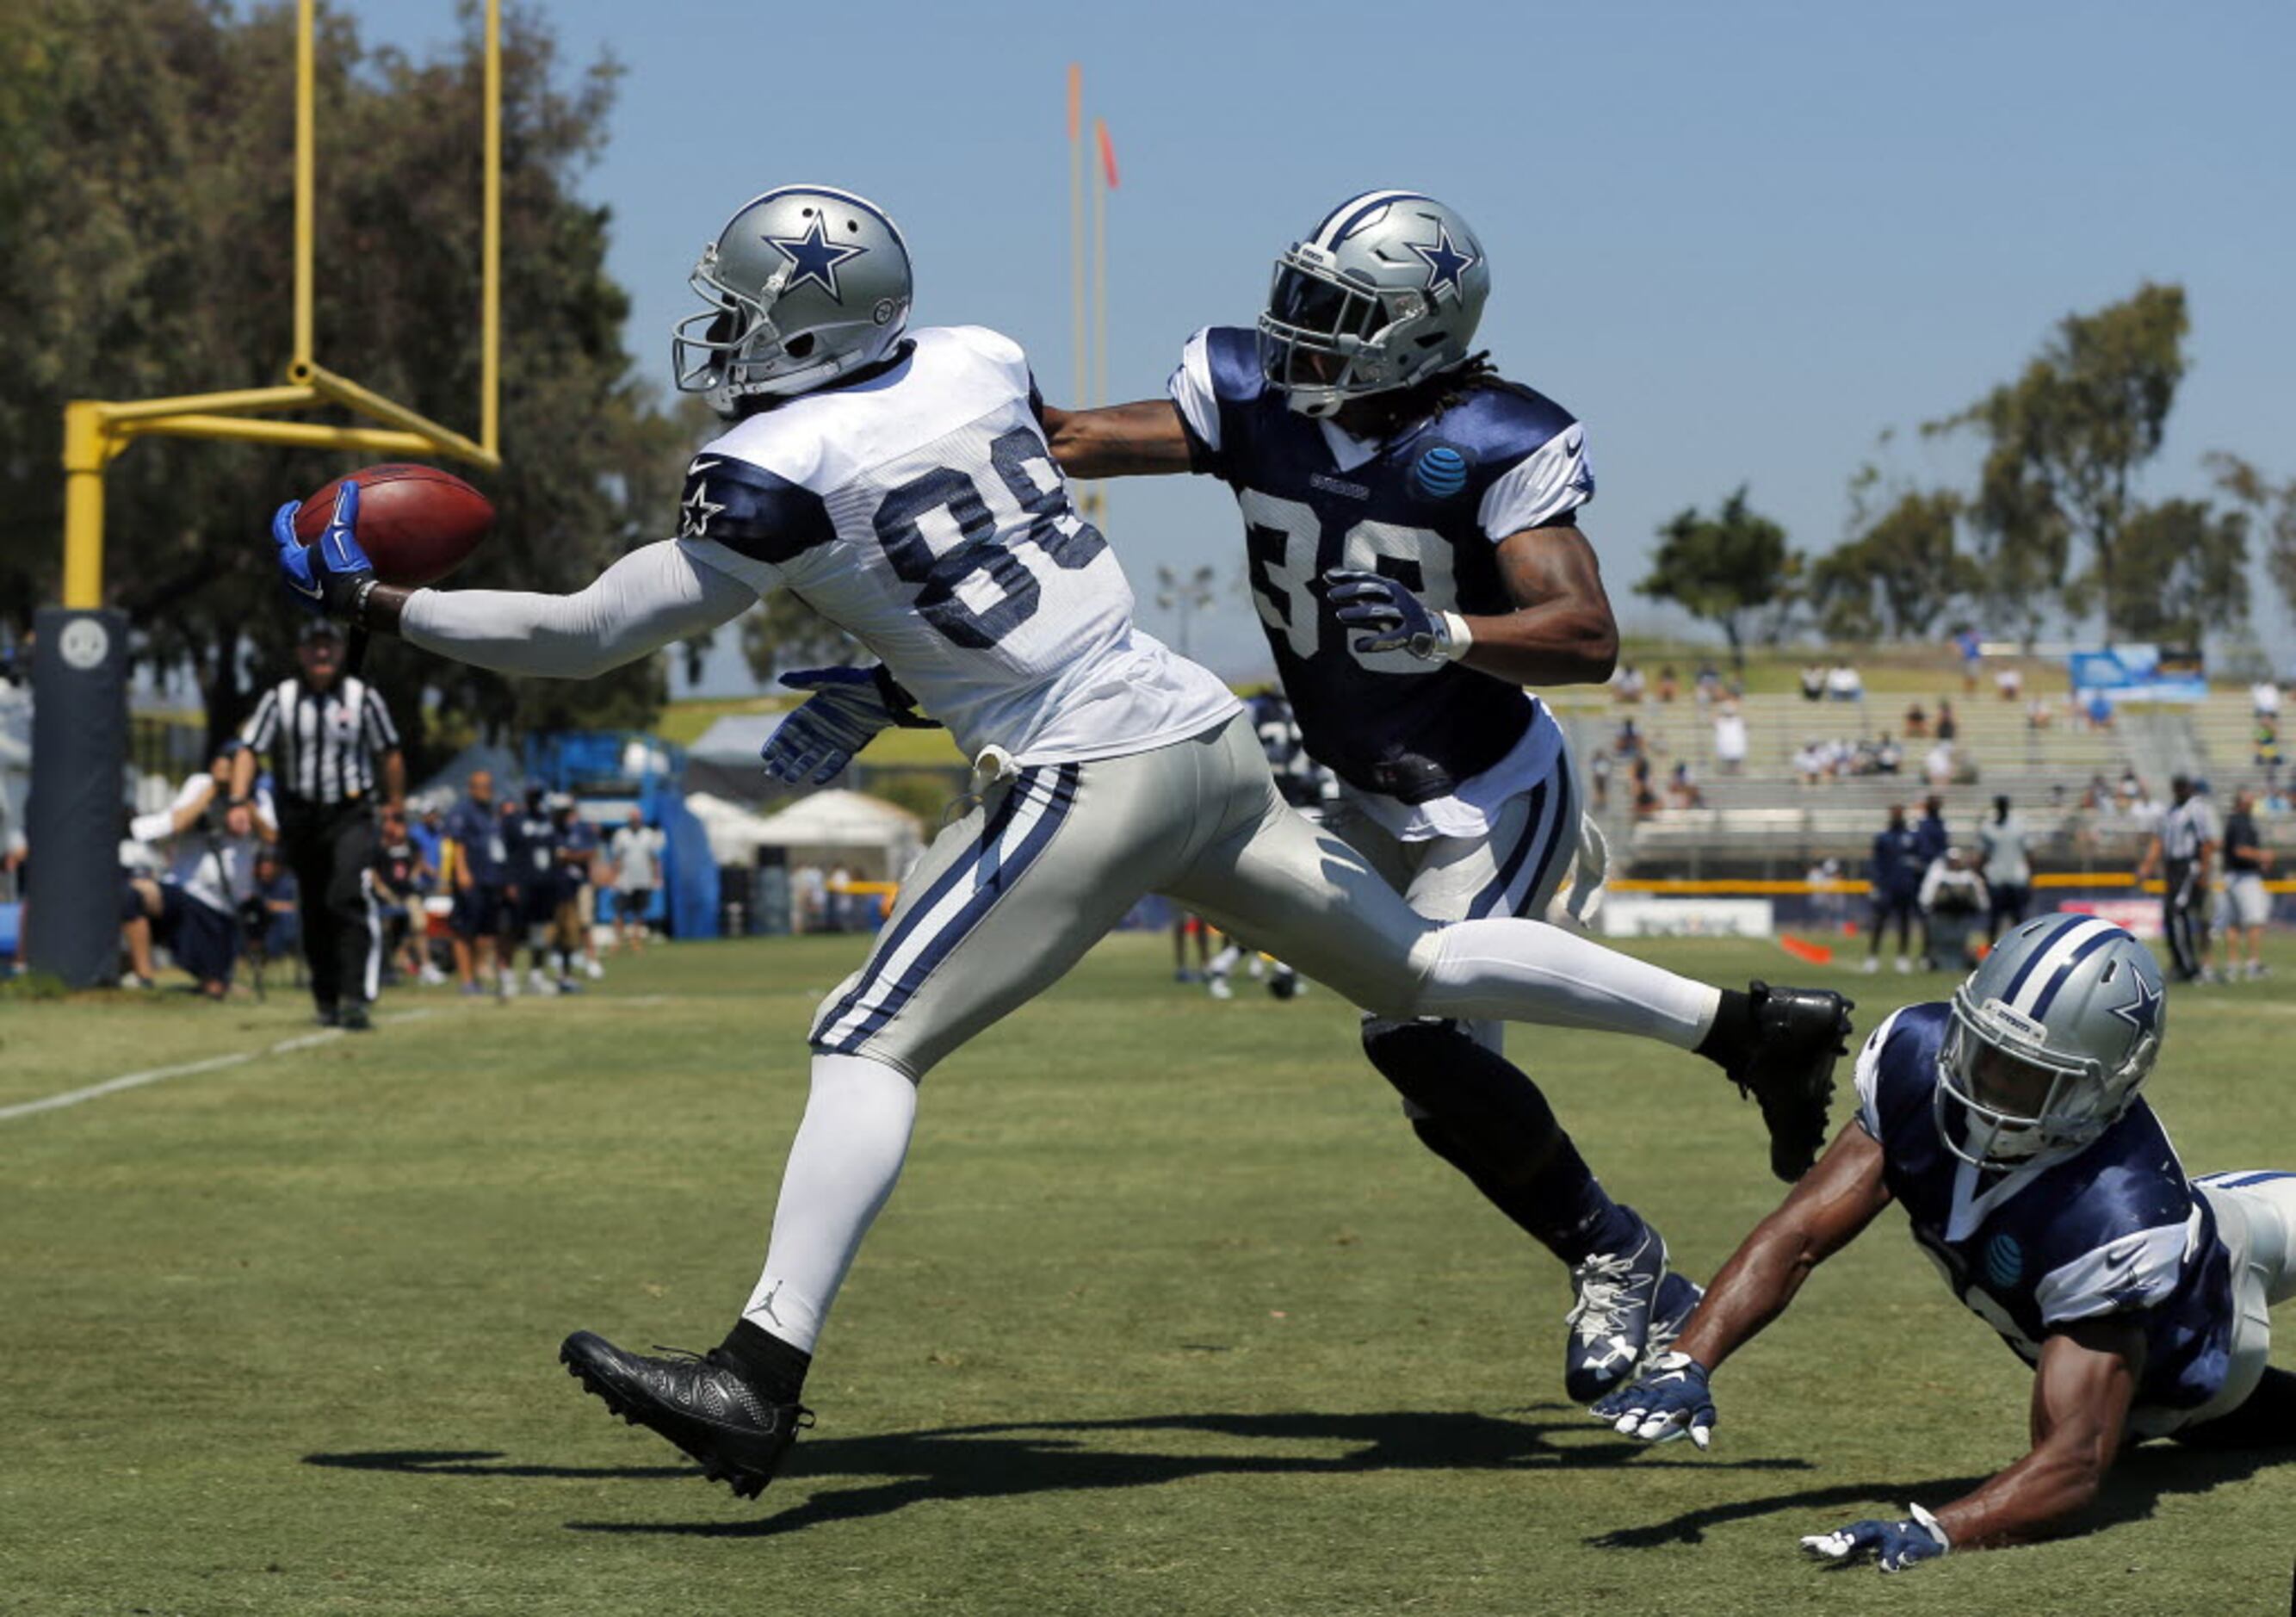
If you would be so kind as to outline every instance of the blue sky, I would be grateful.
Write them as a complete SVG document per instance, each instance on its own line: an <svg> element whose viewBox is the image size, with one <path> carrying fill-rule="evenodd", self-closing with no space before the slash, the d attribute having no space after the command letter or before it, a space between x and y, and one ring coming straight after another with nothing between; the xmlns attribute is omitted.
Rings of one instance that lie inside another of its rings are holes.
<svg viewBox="0 0 2296 1617"><path fill-rule="evenodd" d="M1088 113L1107 119L1123 170L1111 209L1111 396L1155 395L1192 329L1251 320L1274 254L1345 195L1387 185L1431 191L1467 214L1490 252L1496 287L1481 334L1508 373L1555 397L1587 421L1601 493L1584 520L1628 628L1681 626L1635 595L1659 523L1745 483L1801 547L1824 550L1842 538L1848 477L1898 428L1885 464L1915 481L1961 478L1969 456L1906 431L2013 375L2060 316L2124 297L2145 278L2182 281L2193 305L2192 366L2145 494L2199 491L2201 454L2222 447L2295 477L2296 111L2284 77L2296 54L2296 8L2282 4L1214 4L767 6L714 0L545 0L574 64L610 53L625 69L611 147L585 185L617 218L611 267L636 298L629 346L658 379L693 257L734 205L773 184L813 179L863 191L900 220L919 264L918 322L989 324L1026 344L1054 403L1071 394L1064 72L1082 62ZM1149 599L1157 563L1237 570L1241 531L1227 491L1206 479L1115 484L1108 525L1157 632L1171 627ZM421 52L453 33L452 0L356 0L365 37ZM1256 619L1233 588L1196 630L1194 651L1234 676L1265 665ZM2267 603L2259 620L2286 660L2288 625Z"/></svg>

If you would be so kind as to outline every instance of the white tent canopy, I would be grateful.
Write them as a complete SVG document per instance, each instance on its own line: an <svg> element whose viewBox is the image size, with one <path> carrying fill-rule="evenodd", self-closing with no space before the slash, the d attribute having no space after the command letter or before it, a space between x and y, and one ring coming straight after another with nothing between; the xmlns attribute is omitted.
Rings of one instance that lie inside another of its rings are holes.
<svg viewBox="0 0 2296 1617"><path fill-rule="evenodd" d="M760 815L705 792L688 792L685 805L704 824L714 857L719 864L750 864L761 846L784 850L788 866L845 866L856 875L898 881L922 851L925 838L920 819L893 804L850 791L829 790L810 793L773 815Z"/></svg>

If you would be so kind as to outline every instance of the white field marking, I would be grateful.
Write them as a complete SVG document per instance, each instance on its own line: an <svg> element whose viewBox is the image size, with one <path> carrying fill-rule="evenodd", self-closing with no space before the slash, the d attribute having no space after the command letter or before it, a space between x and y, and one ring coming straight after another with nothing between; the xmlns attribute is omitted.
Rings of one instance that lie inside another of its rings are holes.
<svg viewBox="0 0 2296 1617"><path fill-rule="evenodd" d="M0 1121L62 1108L170 1079L197 1074L249 1063L263 1057L297 1052L345 1038L341 1029L326 1029L285 1039L258 1050L232 1053L192 1063L122 1075L94 1085L0 1108ZM378 1016L377 1022L396 1023L421 1019L436 1014L428 1008Z"/></svg>

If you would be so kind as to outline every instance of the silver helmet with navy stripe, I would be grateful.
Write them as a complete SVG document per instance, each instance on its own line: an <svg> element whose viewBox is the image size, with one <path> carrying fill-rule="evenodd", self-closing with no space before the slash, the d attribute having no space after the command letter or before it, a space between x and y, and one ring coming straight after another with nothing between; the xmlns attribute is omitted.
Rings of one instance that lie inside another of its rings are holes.
<svg viewBox="0 0 2296 1617"><path fill-rule="evenodd" d="M2093 916L2059 914L2025 923L2003 939L1952 997L1950 1025L1939 1052L1935 1118L1943 1141L1959 1158L1986 1167L2006 1167L2046 1153L2076 1150L2094 1141L2128 1110L2153 1064L2166 1028L2162 978L2152 953L2124 929Z"/></svg>
<svg viewBox="0 0 2296 1617"><path fill-rule="evenodd" d="M1422 193L1389 190L1362 193L1329 212L1307 239L1294 243L1276 259L1267 308L1259 319L1259 351L1264 375L1294 410L1312 417L1329 417L1349 399L1404 388L1465 360L1491 285L1487 258L1475 234L1457 211Z"/></svg>
<svg viewBox="0 0 2296 1617"><path fill-rule="evenodd" d="M912 264L901 234L883 210L854 193L823 186L796 185L772 190L743 205L704 250L689 283L709 307L679 321L673 337L673 373L679 390L702 395L720 415L734 415L745 397L800 393L873 363L890 351L905 328L913 296Z"/></svg>

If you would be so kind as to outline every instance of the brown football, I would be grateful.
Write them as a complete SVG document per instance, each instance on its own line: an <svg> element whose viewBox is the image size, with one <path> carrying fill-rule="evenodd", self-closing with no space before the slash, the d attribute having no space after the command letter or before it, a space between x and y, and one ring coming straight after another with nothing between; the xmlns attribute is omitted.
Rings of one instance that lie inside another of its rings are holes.
<svg viewBox="0 0 2296 1617"><path fill-rule="evenodd" d="M327 484L304 500L295 520L295 534L307 543L316 541L332 516L341 482L356 482L360 491L355 535L383 583L407 587L425 587L445 578L466 560L489 529L496 512L477 488L445 471L423 464L384 464L366 467Z"/></svg>

